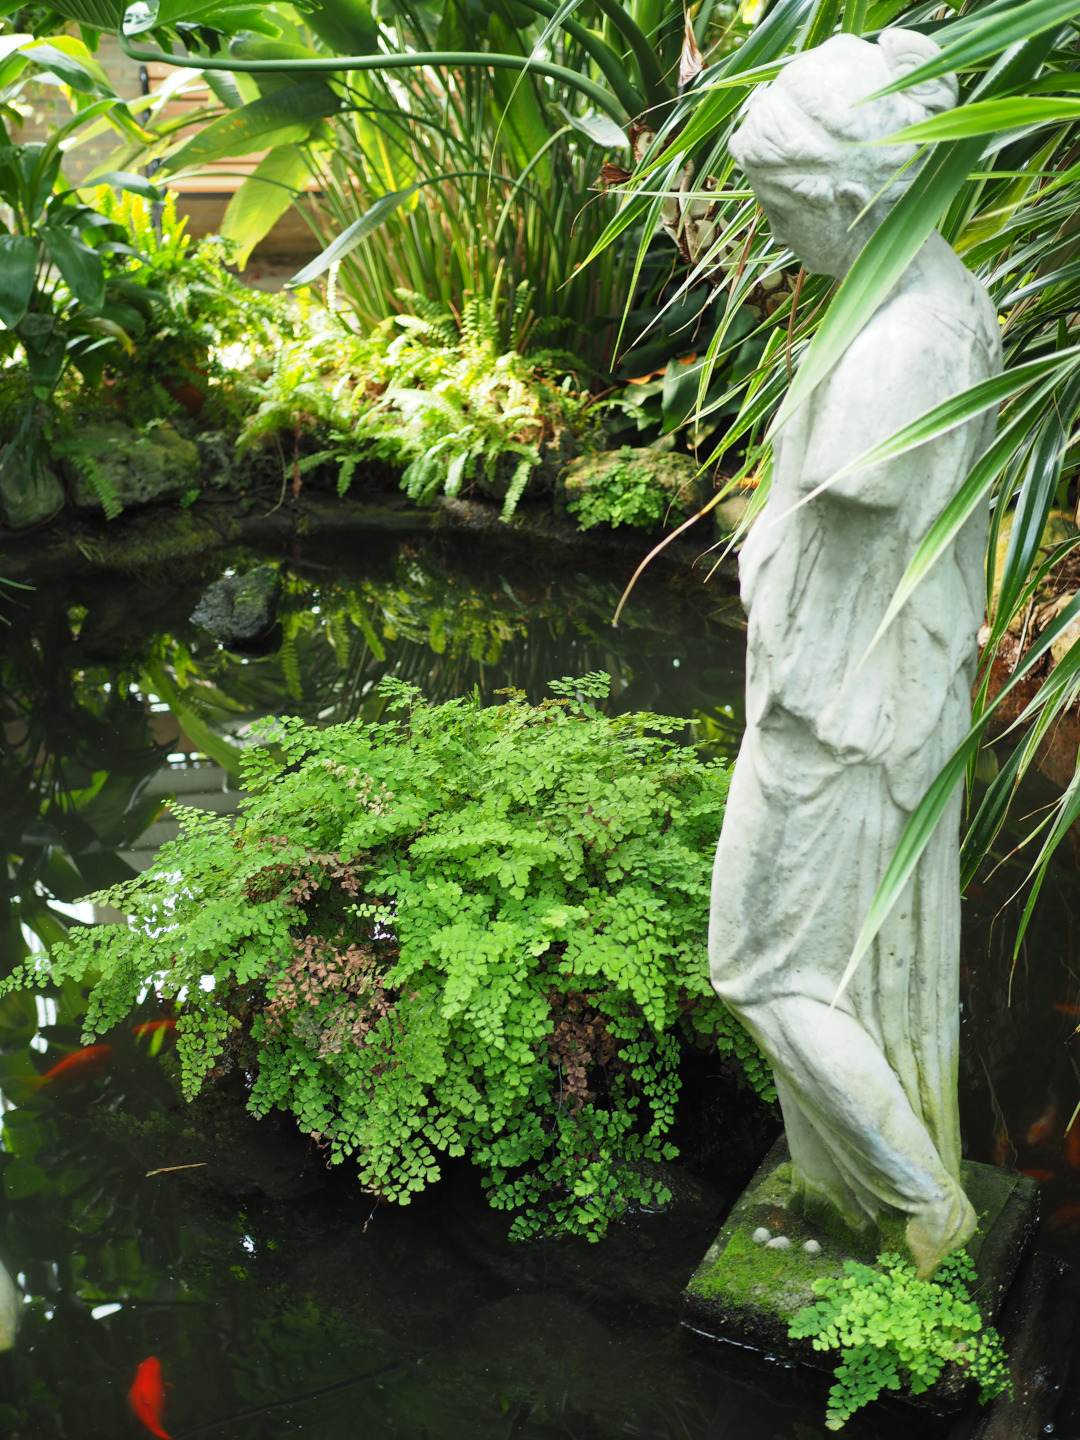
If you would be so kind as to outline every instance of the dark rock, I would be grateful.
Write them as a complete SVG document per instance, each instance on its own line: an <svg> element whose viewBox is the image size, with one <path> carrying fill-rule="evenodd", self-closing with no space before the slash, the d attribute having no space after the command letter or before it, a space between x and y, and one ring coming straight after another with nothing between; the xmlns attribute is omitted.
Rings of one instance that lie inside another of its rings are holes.
<svg viewBox="0 0 1080 1440"><path fill-rule="evenodd" d="M84 426L74 442L65 443L65 460L73 503L80 508L104 510L103 493L107 493L125 508L185 494L200 485L201 465L198 448L193 442L180 436L169 424L162 424L142 434L119 420Z"/></svg>
<svg viewBox="0 0 1080 1440"><path fill-rule="evenodd" d="M54 471L48 466L40 466L28 474L21 454L12 446L0 464L0 507L5 523L13 530L27 529L49 518L62 508L65 502L64 490Z"/></svg>
<svg viewBox="0 0 1080 1440"><path fill-rule="evenodd" d="M213 583L203 594L191 616L191 621L209 631L219 643L229 648L258 641L268 635L275 623L277 602L281 592L281 579L277 570L265 563L240 576L227 576Z"/></svg>
<svg viewBox="0 0 1080 1440"><path fill-rule="evenodd" d="M1035 1253L1024 1264L1008 1296L998 1323L1008 1359L1012 1393L1001 1394L985 1408L974 1403L949 1434L949 1440L1035 1440L1048 1433L1059 1401L1076 1331L1080 1282L1070 1266L1054 1255Z"/></svg>
<svg viewBox="0 0 1080 1440"><path fill-rule="evenodd" d="M538 447L539 463L532 468L527 485L528 494L532 497L554 493L561 474L578 453L578 444L571 431L563 426L552 438L542 441ZM480 466L474 482L477 490L487 497L498 500L504 499L522 457L515 452L508 451L500 454L495 464L493 476L487 476Z"/></svg>
<svg viewBox="0 0 1080 1440"><path fill-rule="evenodd" d="M864 1237L822 1224L790 1190L790 1159L784 1137L780 1137L745 1190L685 1290L683 1323L698 1336L734 1342L788 1362L832 1369L840 1357L836 1351L815 1351L810 1340L790 1340L787 1327L796 1312L817 1299L811 1287L815 1279L842 1275L844 1262L852 1258L871 1264L878 1252L903 1252L904 1217L884 1222L880 1231L871 1228ZM979 1229L966 1248L979 1274L974 1296L985 1323L994 1324L1033 1237L1038 1218L1038 1186L1032 1178L992 1166L962 1162L961 1181L980 1219ZM937 1383L922 1395L900 1397L937 1413L955 1413L968 1400L972 1387L958 1367L949 1367ZM789 1248L771 1250L751 1237L760 1227L790 1240ZM819 1248L812 1254L801 1248L809 1240Z"/></svg>
<svg viewBox="0 0 1080 1440"><path fill-rule="evenodd" d="M202 431L195 434L193 438L198 451L201 468L202 485L220 489L228 486L233 476L233 448L225 434L219 431Z"/></svg>

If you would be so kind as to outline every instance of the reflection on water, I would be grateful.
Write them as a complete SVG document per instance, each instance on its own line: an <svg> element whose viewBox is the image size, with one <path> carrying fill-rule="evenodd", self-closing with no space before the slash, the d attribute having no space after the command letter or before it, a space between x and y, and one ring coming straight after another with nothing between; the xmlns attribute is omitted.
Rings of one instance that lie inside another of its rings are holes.
<svg viewBox="0 0 1080 1440"><path fill-rule="evenodd" d="M150 1006L102 1038L108 1052L60 1073L53 1068L78 1048L83 991L70 982L63 990L0 1001L0 1077L4 1098L0 1256L25 1296L16 1346L0 1356L0 1432L19 1440L146 1435L128 1409L127 1391L142 1360L158 1357L166 1383L163 1429L172 1437L380 1436L440 1440L650 1437L666 1440L822 1440L824 1384L795 1381L688 1347L675 1326L678 1294L770 1135L771 1118L743 1100L725 1076L693 1076L684 1107L686 1150L707 1183L684 1179L669 1213L634 1216L598 1246L570 1240L510 1247L465 1167L408 1210L375 1205L285 1122L254 1124L228 1088L189 1107L178 1104L169 1028ZM420 684L434 699L516 685L538 699L548 679L602 669L613 674L612 706L694 716L694 737L732 754L741 728L743 637L731 596L690 581L643 584L618 631L609 624L624 574L552 572L526 554L462 555L429 543L381 542L372 550L305 548L284 557L279 646L271 655L227 655L186 618L222 564L169 576L92 576L41 585L0 636L4 736L0 825L7 864L0 878L0 968L57 939L85 891L125 877L147 825L161 826L170 789L198 795L204 772L226 797L231 750L213 737L242 738L255 717L289 712L330 721L377 713L374 686L386 672ZM1071 1033L1080 1018L1080 976L1073 957L1076 877L1069 855L1059 866L1007 998L1016 904L990 925L1009 888L1009 868L966 902L964 1123L972 1155L1045 1171L1053 1248L1080 1253L1080 1145L1063 1132L1080 1092ZM932 1422L882 1409L847 1426L851 1440L939 1434Z"/></svg>

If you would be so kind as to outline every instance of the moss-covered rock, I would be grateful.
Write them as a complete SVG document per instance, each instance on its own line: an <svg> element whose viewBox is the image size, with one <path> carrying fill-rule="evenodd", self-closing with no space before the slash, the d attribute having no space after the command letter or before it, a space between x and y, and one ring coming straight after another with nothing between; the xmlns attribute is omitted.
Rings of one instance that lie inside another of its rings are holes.
<svg viewBox="0 0 1080 1440"><path fill-rule="evenodd" d="M119 420L87 425L59 448L64 457L72 501L78 507L111 512L161 499L182 496L200 485L202 467L198 447L166 423L142 433Z"/></svg>
<svg viewBox="0 0 1080 1440"><path fill-rule="evenodd" d="M669 451L625 446L616 451L588 453L575 460L565 470L562 483L562 504L583 530L603 523L615 528L623 524L655 530L666 523L679 523L704 505L713 491L709 479L701 474L699 464L689 456Z"/></svg>
<svg viewBox="0 0 1080 1440"><path fill-rule="evenodd" d="M59 480L51 467L43 466L28 474L19 454L12 448L0 464L0 513L5 524L13 530L23 530L38 524L55 514L64 505L65 495Z"/></svg>

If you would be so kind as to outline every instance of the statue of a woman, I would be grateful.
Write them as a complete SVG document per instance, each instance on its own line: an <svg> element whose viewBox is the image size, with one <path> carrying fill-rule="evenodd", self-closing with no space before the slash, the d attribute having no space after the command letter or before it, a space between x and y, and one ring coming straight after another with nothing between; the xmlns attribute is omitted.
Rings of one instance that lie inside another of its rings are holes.
<svg viewBox="0 0 1080 1440"><path fill-rule="evenodd" d="M959 907L957 794L904 894L835 1007L840 978L907 819L969 726L977 631L983 617L985 516L971 520L867 658L865 653L913 553L991 437L993 416L971 422L897 459L856 470L798 509L807 493L931 406L1001 369L997 316L981 287L935 231L833 370L776 436L770 496L741 553L741 587L749 618L746 733L737 762L714 868L710 932L712 983L760 1043L775 1071L797 1188L835 1203L848 1223L861 1229L889 1209L907 1214L906 1239L923 1276L972 1235L977 1221L960 1185L957 1098ZM938 52L933 42L915 33L887 29L874 44L843 34L800 56L754 97L730 147L771 221L773 235L812 270L841 278L913 174L896 175L915 147L869 144L956 102L956 83L948 78L867 103L860 103Z"/></svg>

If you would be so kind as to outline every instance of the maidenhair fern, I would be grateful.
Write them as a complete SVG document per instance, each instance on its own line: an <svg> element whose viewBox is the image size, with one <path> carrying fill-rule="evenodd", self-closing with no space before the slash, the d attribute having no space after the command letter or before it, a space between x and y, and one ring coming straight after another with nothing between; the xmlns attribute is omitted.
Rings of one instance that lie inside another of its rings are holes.
<svg viewBox="0 0 1080 1440"><path fill-rule="evenodd" d="M123 1020L145 986L179 1003L178 1041L185 1091L194 1095L214 1068L239 1066L252 1077L251 1108L289 1110L335 1162L352 1162L371 1193L404 1203L439 1177L446 1159L468 1156L482 1172L492 1205L516 1212L512 1234L562 1230L598 1237L626 1205L663 1198L650 1163L669 1158L681 1047L687 1043L745 1057L752 1084L768 1095L770 1079L746 1034L711 994L706 956L710 861L722 814L729 772L673 739L686 722L645 714L607 717L595 706L610 681L596 675L551 686L558 698L533 707L518 691L487 709L476 698L431 705L415 688L384 680L381 692L398 721L317 728L295 719L276 720L244 755L242 781L249 794L236 821L181 810L181 833L146 874L97 898L131 916L131 926L86 927L50 955L48 973L93 979L87 1035ZM42 978L34 961L19 983Z"/></svg>
<svg viewBox="0 0 1080 1440"><path fill-rule="evenodd" d="M811 1338L815 1349L841 1352L828 1402L826 1428L838 1431L857 1409L877 1399L884 1390L908 1389L914 1395L925 1393L953 1362L979 1384L983 1403L1010 1388L1001 1339L993 1328L986 1327L969 1291L976 1276L972 1261L963 1251L945 1260L932 1280L918 1280L913 1266L894 1253L880 1256L876 1267L847 1260L843 1277L814 1280L813 1289L822 1299L796 1313L788 1331L792 1338Z"/></svg>
<svg viewBox="0 0 1080 1440"><path fill-rule="evenodd" d="M257 414L248 421L241 449L280 429L294 430L298 419L307 416L327 439L326 447L300 461L301 471L332 460L338 464L338 493L345 494L360 458L379 459L403 468L401 485L415 502L426 505L437 495L459 496L476 482L503 490L502 518L511 517L541 459L542 446L565 430L580 434L588 425L589 396L580 394L567 370L573 359L550 352L501 351L498 298L470 297L459 319L424 297L401 290L399 297L414 312L391 317L367 337L358 337L339 320L331 320L324 329L282 349ZM516 296L514 315L527 303L527 294Z"/></svg>

